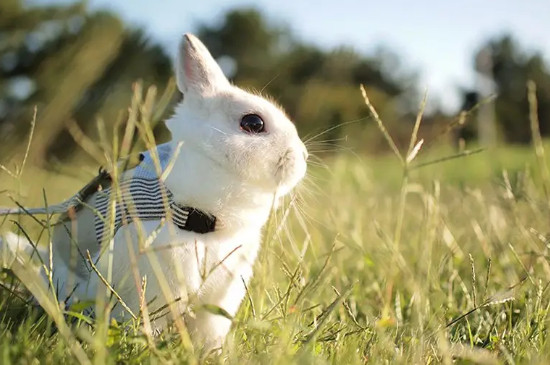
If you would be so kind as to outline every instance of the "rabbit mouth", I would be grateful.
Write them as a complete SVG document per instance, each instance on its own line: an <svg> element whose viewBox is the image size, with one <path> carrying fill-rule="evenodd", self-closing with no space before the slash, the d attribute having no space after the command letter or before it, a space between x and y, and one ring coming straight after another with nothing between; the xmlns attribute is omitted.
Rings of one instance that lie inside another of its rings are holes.
<svg viewBox="0 0 550 365"><path fill-rule="evenodd" d="M278 184L280 184L284 182L286 174L287 175L288 175L288 171L290 168L293 162L292 153L290 150L287 150L278 160L277 162L275 176Z"/></svg>
<svg viewBox="0 0 550 365"><path fill-rule="evenodd" d="M287 192L291 190L303 177L305 174L306 164L304 158L303 164L299 164L295 151L290 149L281 155L277 162L275 172L275 181L280 190Z"/></svg>

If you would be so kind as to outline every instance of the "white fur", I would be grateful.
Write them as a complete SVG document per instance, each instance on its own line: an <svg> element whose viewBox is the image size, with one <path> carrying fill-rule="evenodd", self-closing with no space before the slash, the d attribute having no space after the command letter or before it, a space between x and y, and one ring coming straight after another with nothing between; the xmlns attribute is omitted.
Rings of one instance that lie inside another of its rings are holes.
<svg viewBox="0 0 550 365"><path fill-rule="evenodd" d="M109 275L109 267L112 262L111 284L135 314L140 310L139 288L143 277L147 277L146 303L156 298L148 309L152 311L171 301L163 295L161 283L166 283L173 298L182 298L177 306L195 342L209 349L221 346L232 322L228 319L201 308L206 304L220 307L231 315L235 315L245 294L245 284L252 276L252 268L260 247L261 233L274 201L289 192L305 176L307 152L294 127L282 110L262 97L246 92L229 83L216 63L202 43L192 35L185 35L181 44L176 74L178 87L184 95L183 102L177 107L174 115L167 123L175 144L183 142L182 148L165 183L178 203L205 211L217 217L217 230L204 235L178 229L170 221L160 228L147 253L139 250L140 242L159 228L159 222L151 221L143 222L142 229L132 224L119 229L114 238L113 251L104 253L97 264L105 277ZM58 292L69 291L75 281L80 284L71 299L95 299L97 288L104 288L97 276L84 270L68 269L78 267L68 261L79 260L74 254L69 259L70 243L61 232L54 240L55 270L55 282L59 281ZM266 132L259 134L248 134L240 128L241 117L251 113L258 114L264 119ZM161 268L163 280L158 279L151 261L151 255L155 255ZM164 319L154 322L155 329L162 329L168 322ZM113 313L118 317L125 315L122 306L117 305ZM131 255L136 255L137 266L132 266ZM170 244L172 249L159 249Z"/></svg>
<svg viewBox="0 0 550 365"><path fill-rule="evenodd" d="M0 267L10 267L13 261L17 256L24 255L30 255L32 252L32 246L29 244L27 239L11 232L7 232L0 236Z"/></svg>

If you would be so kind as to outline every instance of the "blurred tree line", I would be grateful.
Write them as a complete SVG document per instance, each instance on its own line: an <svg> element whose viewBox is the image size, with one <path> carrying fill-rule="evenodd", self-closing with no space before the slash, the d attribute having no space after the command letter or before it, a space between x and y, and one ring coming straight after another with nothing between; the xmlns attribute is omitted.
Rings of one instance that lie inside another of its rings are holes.
<svg viewBox="0 0 550 365"><path fill-rule="evenodd" d="M377 133L375 124L368 122L368 113L359 91L359 84L365 84L372 103L390 127L396 127L408 121L410 126L415 119L409 115L415 113L418 106L415 75L404 70L397 55L386 49L380 49L375 55L367 57L356 52L350 47L343 46L334 50L326 51L296 39L290 31L280 26L270 24L262 14L253 9L229 11L216 25L204 25L199 28L198 35L207 46L215 57L222 60L222 66L228 64L233 80L241 86L271 95L280 103L295 122L304 137L316 135L330 129L330 131L320 136L318 140L336 142L343 137L350 136L345 146L362 150L377 150L385 145ZM392 128L397 133L410 134L410 128Z"/></svg>
<svg viewBox="0 0 550 365"><path fill-rule="evenodd" d="M550 71L541 54L536 51L525 51L511 35L506 35L491 39L480 47L473 59L473 66L478 76L478 89L467 89L463 91L463 108L470 108L491 94L497 95L494 102L487 107L492 108L491 113L484 115L478 115L479 125L470 124L461 131L463 137L474 138L483 130L483 123L494 123L495 131L497 139L512 143L528 143L531 139L531 133L529 125L529 106L526 85L529 80L533 80L537 86L538 112L541 134L545 136L550 136Z"/></svg>
<svg viewBox="0 0 550 365"><path fill-rule="evenodd" d="M116 15L105 12L89 12L83 2L67 5L35 6L27 7L22 0L1 0L0 5L0 141L4 153L9 155L21 151L21 146L28 133L35 105L38 111L35 133L30 157L37 163L43 163L50 157L63 158L72 155L76 147L71 137L65 130L66 121L71 119L77 122L85 132L94 132L99 115L111 128L116 121L122 119L132 97L132 84L140 78L145 85L157 84L159 88L164 88L172 75L170 59L160 45L150 42L140 29L127 28Z"/></svg>
<svg viewBox="0 0 550 365"><path fill-rule="evenodd" d="M75 120L86 133L94 133L97 118L101 117L109 128L113 128L116 121L124 120L133 91L132 86L136 80L142 80L145 86L155 85L163 91L173 74L171 60L161 46L147 39L142 31L124 25L120 18L113 13L88 11L83 1L68 5L28 6L21 0L1 0L0 5L0 144L8 156L19 151L27 134L35 105L38 113L31 158L38 163L73 156L78 149L65 129L67 120ZM325 50L298 40L286 27L270 23L257 9L230 10L218 23L200 25L197 33L221 64L223 69L237 84L272 96L283 105L304 137L326 132L318 139L336 143L347 137L345 146L360 151L377 151L385 145L368 114L358 89L359 84L364 84L372 102L398 142L405 146L419 105L416 75L402 66L399 56L386 49L380 49L372 55L366 56L344 46L333 50ZM498 127L498 134L505 142L529 142L528 104L525 86L528 79L533 79L538 85L539 111L542 133L550 135L550 74L541 56L536 53L528 54L508 36L488 41L474 58L474 68L498 95L492 105L492 120ZM428 135L442 129L451 118L433 109L425 118L423 134ZM477 89L464 90L464 108L470 108L487 95ZM458 132L462 138L475 138L478 133L477 124L471 123ZM159 131L160 139L168 137Z"/></svg>

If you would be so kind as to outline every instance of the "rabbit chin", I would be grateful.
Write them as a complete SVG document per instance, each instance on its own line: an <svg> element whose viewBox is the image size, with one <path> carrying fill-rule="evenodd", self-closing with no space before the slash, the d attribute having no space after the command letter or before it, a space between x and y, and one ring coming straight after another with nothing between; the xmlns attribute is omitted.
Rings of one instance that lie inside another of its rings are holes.
<svg viewBox="0 0 550 365"><path fill-rule="evenodd" d="M277 184L276 193L277 197L280 198L288 194L305 176L307 167L306 161L303 156L296 153L295 152L293 157L286 157L286 160L282 166L275 171L275 180Z"/></svg>

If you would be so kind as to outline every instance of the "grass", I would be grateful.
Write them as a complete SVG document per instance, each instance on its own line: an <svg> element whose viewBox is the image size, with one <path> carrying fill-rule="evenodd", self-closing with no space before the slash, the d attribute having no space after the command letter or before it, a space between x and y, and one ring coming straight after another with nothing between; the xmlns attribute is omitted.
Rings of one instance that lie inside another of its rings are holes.
<svg viewBox="0 0 550 365"><path fill-rule="evenodd" d="M550 344L547 338L548 313L550 308L549 205L545 193L544 150L542 141L534 148L508 146L415 169L414 165L454 154L443 146L420 151L414 160L407 159L418 142L413 134L407 156L357 156L344 152L324 159L325 167L315 164L310 167L310 179L300 188L303 198L293 202L273 216L265 230L263 250L255 268L255 274L222 353L201 359L187 349L176 329L167 331L152 340L142 332L142 326L133 319L123 324L91 319L75 314L65 317L69 336L60 333L59 319L23 302L12 289L0 289L0 363L70 363L90 361L96 363L236 363L316 364L401 363L449 364L548 363L550 359ZM59 201L78 189L84 181L46 172L29 166L19 179L2 176L2 189L19 192L25 204L40 203L42 185L47 189L48 201ZM18 283L9 271L3 271L2 283L9 288ZM32 232L32 222L26 218L22 224ZM76 346L81 349L86 359L79 358L75 351ZM13 228L8 221L1 228Z"/></svg>

